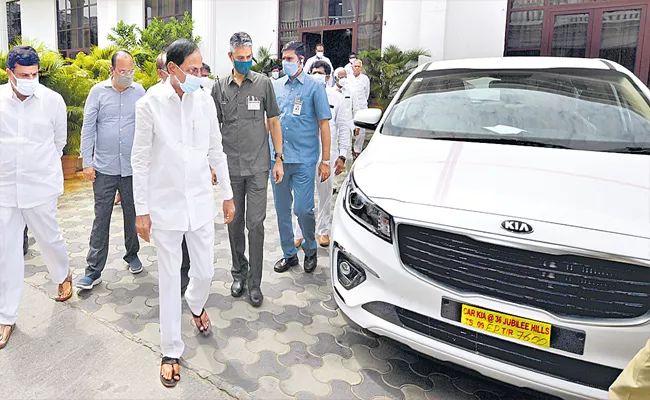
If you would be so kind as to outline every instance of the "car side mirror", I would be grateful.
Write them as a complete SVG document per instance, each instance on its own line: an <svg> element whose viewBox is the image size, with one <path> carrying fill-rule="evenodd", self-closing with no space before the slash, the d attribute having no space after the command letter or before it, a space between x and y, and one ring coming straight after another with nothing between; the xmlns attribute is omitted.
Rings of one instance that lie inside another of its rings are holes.
<svg viewBox="0 0 650 400"><path fill-rule="evenodd" d="M382 110L377 108L370 108L357 111L354 116L354 124L358 127L372 130L376 129L377 126L382 116Z"/></svg>

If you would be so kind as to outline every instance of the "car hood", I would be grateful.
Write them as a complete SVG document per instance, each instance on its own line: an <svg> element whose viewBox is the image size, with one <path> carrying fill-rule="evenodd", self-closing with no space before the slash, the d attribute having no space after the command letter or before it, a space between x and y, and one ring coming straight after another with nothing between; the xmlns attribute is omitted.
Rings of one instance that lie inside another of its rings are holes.
<svg viewBox="0 0 650 400"><path fill-rule="evenodd" d="M650 156L645 155L610 153L508 145L395 137L376 134L371 143L354 165L354 179L361 190L372 199L390 199L409 203L458 209L524 219L529 219L641 237L650 239Z"/></svg>

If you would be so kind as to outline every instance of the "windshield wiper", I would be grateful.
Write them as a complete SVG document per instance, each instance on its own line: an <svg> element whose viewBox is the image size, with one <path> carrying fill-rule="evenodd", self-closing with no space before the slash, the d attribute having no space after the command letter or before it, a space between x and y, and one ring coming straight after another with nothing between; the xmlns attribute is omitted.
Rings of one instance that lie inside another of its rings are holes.
<svg viewBox="0 0 650 400"><path fill-rule="evenodd" d="M621 153L642 154L650 154L650 147L639 147L629 146L623 148L613 149L603 150L607 152Z"/></svg>
<svg viewBox="0 0 650 400"><path fill-rule="evenodd" d="M571 149L571 147L545 142L530 140L519 139L509 138L477 138L455 137L433 137L433 139L438 140L458 141L471 142L487 143L504 144L508 144L525 146L538 147L554 148L563 149Z"/></svg>

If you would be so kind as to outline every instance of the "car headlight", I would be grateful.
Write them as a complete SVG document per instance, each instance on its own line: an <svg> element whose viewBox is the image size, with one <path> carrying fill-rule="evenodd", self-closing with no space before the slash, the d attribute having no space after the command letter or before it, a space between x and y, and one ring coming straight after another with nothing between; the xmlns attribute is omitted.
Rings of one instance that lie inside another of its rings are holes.
<svg viewBox="0 0 650 400"><path fill-rule="evenodd" d="M351 174L346 191L344 204L347 212L352 218L371 232L387 242L392 243L392 217L376 205L359 189L354 180L353 174Z"/></svg>

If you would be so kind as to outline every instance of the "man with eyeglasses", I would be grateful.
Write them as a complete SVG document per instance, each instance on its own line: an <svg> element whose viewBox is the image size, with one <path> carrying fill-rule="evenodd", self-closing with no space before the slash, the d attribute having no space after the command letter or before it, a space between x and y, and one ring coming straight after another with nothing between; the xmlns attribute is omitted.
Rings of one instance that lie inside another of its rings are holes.
<svg viewBox="0 0 650 400"><path fill-rule="evenodd" d="M136 215L133 195L132 178L131 153L135 129L135 102L146 94L142 86L134 82L134 60L129 52L121 50L113 54L110 67L111 76L108 80L98 83L91 89L85 105L81 139L81 152L83 159L84 177L93 183L95 220L92 228L85 275L77 283L77 288L89 290L101 282L101 275L106 263L109 247L110 223L115 195L118 191L121 199L124 222L124 233L126 253L123 258L132 274L138 274L144 269L138 257L140 247L135 224Z"/></svg>

